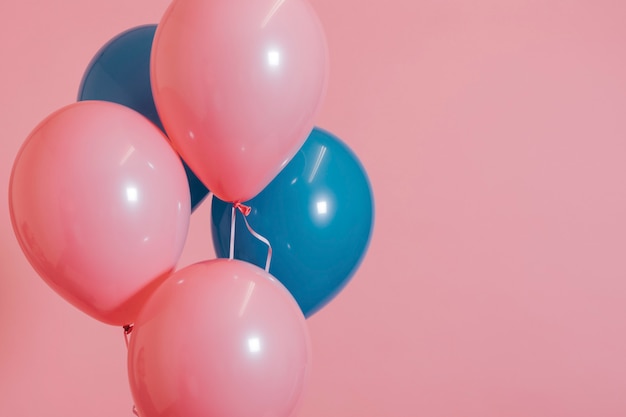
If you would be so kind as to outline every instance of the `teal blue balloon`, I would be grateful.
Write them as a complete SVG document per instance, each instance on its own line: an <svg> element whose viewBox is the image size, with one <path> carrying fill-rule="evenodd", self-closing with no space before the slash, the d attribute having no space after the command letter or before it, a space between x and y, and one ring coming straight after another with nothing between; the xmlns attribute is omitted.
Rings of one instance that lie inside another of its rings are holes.
<svg viewBox="0 0 626 417"><path fill-rule="evenodd" d="M326 131L315 128L300 150L275 179L257 196L244 204L252 208L246 219L255 231L270 241L273 251L270 273L285 285L297 301L305 316L309 317L333 299L347 284L359 266L367 250L373 229L374 211L373 195L366 172L354 153L336 137ZM267 246L250 234L245 225L242 214L237 213L236 232L234 243L234 257L264 267L267 256ZM214 198L212 205L212 235L217 257L229 257L232 204Z"/></svg>
<svg viewBox="0 0 626 417"><path fill-rule="evenodd" d="M133 109L150 120L164 132L164 129L156 109L153 98L150 80L150 56L152 44L157 25L145 25L130 29L116 36L100 49L90 63L83 77L79 90L78 101L91 100L98 100L118 103ZM208 190L183 161L191 194L192 209L196 208L208 194Z"/></svg>

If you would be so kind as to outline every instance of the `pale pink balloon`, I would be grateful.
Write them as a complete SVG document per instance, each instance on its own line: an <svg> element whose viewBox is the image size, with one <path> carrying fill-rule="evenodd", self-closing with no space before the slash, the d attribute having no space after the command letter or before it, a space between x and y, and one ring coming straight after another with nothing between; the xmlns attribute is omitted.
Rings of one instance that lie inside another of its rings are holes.
<svg viewBox="0 0 626 417"><path fill-rule="evenodd" d="M328 55L326 42L322 27L308 0L176 0L168 9L158 26L152 50L151 79L156 105L163 124L174 146L194 172L212 192L222 200L233 202L247 200L255 196L273 179L300 148L311 131L327 86Z"/></svg>
<svg viewBox="0 0 626 417"><path fill-rule="evenodd" d="M195 264L176 272L156 290L140 314L131 337L128 360L129 380L133 397L141 417L257 417L261 416L284 417L294 416L298 409L310 369L310 341L304 316L290 293L276 280L263 270L251 264L236 260L219 259Z"/></svg>
<svg viewBox="0 0 626 417"><path fill-rule="evenodd" d="M67 106L50 115L30 134L16 157L10 183L9 201L13 228L23 251L33 267L52 288L73 305L96 319L109 324L122 325L133 322L141 306L157 285L171 273L181 254L187 233L190 214L190 196L184 169L179 158L159 129L138 113L118 104L95 101L84 101Z"/></svg>

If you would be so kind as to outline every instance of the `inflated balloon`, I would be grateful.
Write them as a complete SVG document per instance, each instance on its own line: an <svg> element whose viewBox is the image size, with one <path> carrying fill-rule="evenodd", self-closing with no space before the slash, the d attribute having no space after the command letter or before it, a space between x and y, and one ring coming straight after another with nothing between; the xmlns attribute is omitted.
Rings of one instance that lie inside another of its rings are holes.
<svg viewBox="0 0 626 417"><path fill-rule="evenodd" d="M219 198L232 202L248 200L256 195L275 177L302 145L311 130L326 89L327 79L327 46L322 27L312 7L307 0L176 0L169 8L158 25L152 53L151 70L152 84L156 105L163 124L175 148L207 187Z"/></svg>
<svg viewBox="0 0 626 417"><path fill-rule="evenodd" d="M94 318L109 324L122 325L133 322L142 304L157 285L169 275L180 257L187 234L190 215L189 189L181 161L159 129L138 113L124 106L102 101L84 101L67 106L50 115L34 129L21 148L15 160L10 182L9 201L12 224L19 243L28 260L44 281L69 302Z"/></svg>
<svg viewBox="0 0 626 417"><path fill-rule="evenodd" d="M270 273L283 283L293 295L307 317L316 312L332 299L347 283L356 270L364 255L369 242L373 224L373 206L372 193L366 173L356 157L349 148L329 133L315 128L300 151L269 186L256 197L245 204L252 208L246 220L255 231L269 240L273 250ZM247 231L241 216L237 216L233 256L260 266L266 265L267 247ZM219 257L229 257L231 218L231 205L214 198L212 205L212 233L215 250Z"/></svg>
<svg viewBox="0 0 626 417"><path fill-rule="evenodd" d="M309 373L311 348L305 319L292 297L282 285L262 269L242 261L219 259L191 265L175 273L157 289L140 313L131 336L128 355L129 384L140 417L169 417L174 416L197 417L225 416L234 417L257 417L262 416L285 417L295 416Z"/></svg>
<svg viewBox="0 0 626 417"><path fill-rule="evenodd" d="M134 109L146 117L163 130L154 102L150 82L150 56L156 25L145 25L130 29L116 36L100 49L90 63L85 73L79 89L78 100L100 100L118 103ZM186 164L184 164L191 196L192 210L199 205L208 193L207 189Z"/></svg>

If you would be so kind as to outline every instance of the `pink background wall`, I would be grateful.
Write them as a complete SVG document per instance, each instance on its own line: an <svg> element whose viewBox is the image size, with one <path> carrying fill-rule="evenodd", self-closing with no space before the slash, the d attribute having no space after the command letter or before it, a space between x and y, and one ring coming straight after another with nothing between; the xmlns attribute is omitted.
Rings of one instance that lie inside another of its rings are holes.
<svg viewBox="0 0 626 417"><path fill-rule="evenodd" d="M301 417L361 416L485 417L626 416L626 66L626 2L619 0L396 0L390 1L312 0L327 31L331 56L330 90L317 124L339 135L358 153L370 174L377 202L377 223L370 252L355 279L333 303L309 320L314 346L314 372ZM0 376L0 416L131 416L122 330L97 323L64 302L37 277L21 254L10 226L6 196L11 165L20 144L37 123L54 110L74 100L83 71L94 53L110 38L129 27L157 22L167 5L167 0L102 1L66 0L4 1L0 15L0 116L2 131L0 139ZM209 208L206 204L192 215L191 229L181 266L213 256L210 237Z"/></svg>

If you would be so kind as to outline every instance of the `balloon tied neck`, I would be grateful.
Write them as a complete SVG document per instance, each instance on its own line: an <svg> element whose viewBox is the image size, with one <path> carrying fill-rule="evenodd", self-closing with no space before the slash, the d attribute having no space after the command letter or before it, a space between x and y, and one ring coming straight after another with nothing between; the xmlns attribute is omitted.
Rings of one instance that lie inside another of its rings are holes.
<svg viewBox="0 0 626 417"><path fill-rule="evenodd" d="M238 209L244 216L248 216L249 215L251 211L251 207L243 204L239 202L235 202L237 203L233 203L234 208Z"/></svg>
<svg viewBox="0 0 626 417"><path fill-rule="evenodd" d="M131 334L134 328L135 327L131 324L128 324L123 326L124 333L126 336Z"/></svg>
<svg viewBox="0 0 626 417"><path fill-rule="evenodd" d="M130 335L134 328L135 327L131 324L128 324L123 326L124 335L124 339L127 349L129 348L129 339Z"/></svg>

